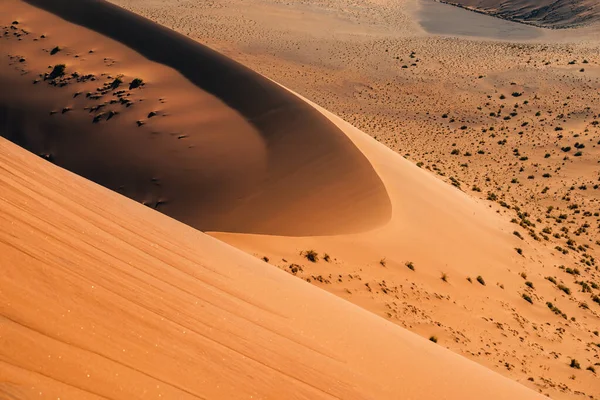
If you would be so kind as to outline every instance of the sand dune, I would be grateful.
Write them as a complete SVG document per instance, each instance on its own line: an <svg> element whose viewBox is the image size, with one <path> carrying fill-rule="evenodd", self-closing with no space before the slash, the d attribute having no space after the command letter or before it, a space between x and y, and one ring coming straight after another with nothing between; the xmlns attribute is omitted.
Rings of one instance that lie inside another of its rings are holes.
<svg viewBox="0 0 600 400"><path fill-rule="evenodd" d="M393 206L391 220L380 228L360 234L299 238L211 232L213 236L266 260L281 269L331 292L427 338L433 336L443 345L517 380L547 395L553 388L552 398L570 398L578 393L594 396L598 389L594 365L598 365L600 353L596 348L597 326L600 319L596 306L588 307L590 295L577 289L563 297L548 277L557 276L559 287L568 288L573 284L556 273L556 263L569 261L533 240L525 240L515 235L515 226L488 204L476 200L422 170L338 117L315 105L348 135L374 166L386 185ZM572 359L581 360L590 370L576 376L569 364ZM569 310L562 318L550 309L549 303ZM311 262L306 255L309 249L317 253L317 262ZM583 275L594 281L596 273L590 268Z"/></svg>
<svg viewBox="0 0 600 400"><path fill-rule="evenodd" d="M233 398L314 399L319 398L372 399L396 398L443 399L457 398L526 399L542 398L533 392L340 299L303 282L169 218L63 170L3 140L0 144L0 217L3 227L0 233L0 249L2 268L0 300L0 396L4 398Z"/></svg>
<svg viewBox="0 0 600 400"><path fill-rule="evenodd" d="M436 178L329 112L195 42L101 1L10 1L0 6L9 16L2 22L0 84L10 90L0 92L0 128L2 135L50 161L257 256L253 258L191 228L63 170L5 141L0 142L0 215L6 228L0 234L0 261L8 273L2 277L2 337L0 375L6 382L0 392L7 397L59 396L129 398L160 394L165 398L469 398L542 398L517 382L555 398L593 397L598 391L594 367L600 358L597 342L599 314L589 300L596 292L575 289L576 279L596 280L592 267L567 276L556 264L572 265L572 259L527 236L527 214L520 213L521 225L511 224L502 205L476 199ZM394 78L384 84L389 93L427 85L417 77ZM387 56L376 68L387 69L389 44L358 42ZM432 120L417 113L405 119L409 127ZM434 149L438 141L458 139L416 135ZM360 84L360 95L373 96L378 87ZM427 105L442 88L436 87L418 102ZM513 379L509 380L454 353L468 357ZM355 85L342 64L343 85ZM307 259L307 249L319 253L317 263ZM415 70L421 55L409 53ZM576 358L584 368L576 370L568 364ZM396 14L374 14L393 22ZM345 111L361 114L353 102ZM438 342L437 346L402 328ZM461 140L473 142L472 136L462 134ZM140 77L145 85L129 85ZM383 101L373 103L388 112Z"/></svg>
<svg viewBox="0 0 600 400"><path fill-rule="evenodd" d="M2 65L2 86L8 88L0 94L2 135L59 165L159 210L198 229L300 235L360 231L377 225L389 218L390 207L385 188L365 158L339 130L311 107L265 78L193 41L149 21L104 2L31 1L36 5L85 28L65 23L55 16L11 0L1 6L6 12L2 52L13 57L13 65ZM65 76L42 79L49 66L66 65ZM127 85L136 78L144 79L144 86L130 90ZM13 28L22 34L19 38L14 35ZM117 77L124 82L120 85L114 82ZM57 46L61 51L50 54Z"/></svg>
<svg viewBox="0 0 600 400"><path fill-rule="evenodd" d="M452 0L448 1L444 0L442 2L469 8L503 18L545 27L558 28L566 28L580 26L598 22L600 19L600 3L595 0Z"/></svg>

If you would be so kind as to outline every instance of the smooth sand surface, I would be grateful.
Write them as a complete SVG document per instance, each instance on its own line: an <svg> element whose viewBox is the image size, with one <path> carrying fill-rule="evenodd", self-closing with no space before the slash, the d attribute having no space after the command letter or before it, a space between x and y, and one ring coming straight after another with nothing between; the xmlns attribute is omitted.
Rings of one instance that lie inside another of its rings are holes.
<svg viewBox="0 0 600 400"><path fill-rule="evenodd" d="M11 399L32 398L196 398L393 399L449 399L453 398L532 399L542 397L509 380L351 304L303 282L191 228L59 168L2 139L0 143L0 218L3 228L0 234L0 250L2 267L0 301L0 396Z"/></svg>

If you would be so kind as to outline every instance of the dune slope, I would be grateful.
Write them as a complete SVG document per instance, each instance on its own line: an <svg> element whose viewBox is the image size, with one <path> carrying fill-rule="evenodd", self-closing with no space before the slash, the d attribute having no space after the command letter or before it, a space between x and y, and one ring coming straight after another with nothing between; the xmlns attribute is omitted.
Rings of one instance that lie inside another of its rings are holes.
<svg viewBox="0 0 600 400"><path fill-rule="evenodd" d="M0 84L7 89L0 94L0 134L55 163L202 230L211 230L304 235L359 231L378 225L390 217L390 205L384 186L368 162L341 131L307 104L262 76L183 36L103 1L30 1L55 15L19 1L2 2L2 63L0 67ZM145 83L137 88L129 85L136 77Z"/></svg>
<svg viewBox="0 0 600 400"><path fill-rule="evenodd" d="M39 159L3 139L0 143L0 223L0 262L2 269L0 299L0 394L5 398L164 398L333 398L356 399L410 398L429 399L456 398L527 399L542 398L529 390L325 292L308 285L180 223Z"/></svg>
<svg viewBox="0 0 600 400"><path fill-rule="evenodd" d="M442 0L446 3L474 9L499 17L546 27L557 28L567 28L596 23L600 20L600 3L595 0L478 0Z"/></svg>
<svg viewBox="0 0 600 400"><path fill-rule="evenodd" d="M600 363L600 348L598 344L599 309L590 290L578 290L577 280L597 281L597 274L593 268L577 270L575 277L564 271L570 260L533 239L526 238L498 212L500 208L476 200L454 187L445 183L324 109L315 106L343 130L372 163L386 185L393 207L392 219L381 228L358 234L300 238L211 232L213 236L266 260L280 269L350 301L426 338L435 337L439 344L495 370L553 398L568 399L580 396L595 397L598 393L596 368ZM572 359L582 364L580 369L570 367ZM312 261L307 257L310 250L317 254Z"/></svg>
<svg viewBox="0 0 600 400"><path fill-rule="evenodd" d="M111 0L120 5L207 44L315 101L397 152L395 156L383 146L372 143L359 132L347 131L384 180L393 205L393 219L386 225L367 234L312 238L212 234L294 275L346 299L427 338L435 334L439 344L555 399L599 398L600 326L598 191L599 112L597 91L600 65L596 28L557 30L529 28L544 35L514 44L517 24L463 10L435 4L430 8L440 11L440 24L453 19L460 28L473 19L472 38L441 37L420 32L414 6L429 2L409 0L356 2L352 0L302 1L265 0L251 4L243 0L217 0L206 2ZM498 28L500 38L512 37L511 42L496 42L482 37L478 19ZM320 257L315 264L299 253L314 250ZM575 359L582 369L570 367Z"/></svg>

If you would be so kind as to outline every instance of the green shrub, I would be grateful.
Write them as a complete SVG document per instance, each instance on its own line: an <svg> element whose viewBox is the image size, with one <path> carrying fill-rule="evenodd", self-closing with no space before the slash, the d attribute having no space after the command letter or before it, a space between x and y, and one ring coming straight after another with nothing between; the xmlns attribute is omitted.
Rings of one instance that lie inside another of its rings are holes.
<svg viewBox="0 0 600 400"><path fill-rule="evenodd" d="M567 315L561 311L558 307L554 306L553 303L549 302L546 303L546 304L548 308L556 314L561 316L565 319L567 319Z"/></svg>
<svg viewBox="0 0 600 400"><path fill-rule="evenodd" d="M562 291L568 295L572 294L571 293L571 289L562 284L559 284L557 285L558 289Z"/></svg>
<svg viewBox="0 0 600 400"><path fill-rule="evenodd" d="M553 277L549 276L544 279L546 279L556 285L557 283L556 279Z"/></svg>

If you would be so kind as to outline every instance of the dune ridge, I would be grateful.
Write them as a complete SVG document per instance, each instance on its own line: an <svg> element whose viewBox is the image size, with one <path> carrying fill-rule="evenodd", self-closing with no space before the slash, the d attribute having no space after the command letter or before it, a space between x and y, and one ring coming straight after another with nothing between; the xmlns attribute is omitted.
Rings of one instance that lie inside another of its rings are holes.
<svg viewBox="0 0 600 400"><path fill-rule="evenodd" d="M57 164L157 209L199 229L293 235L329 234L370 229L389 219L390 205L383 184L368 162L343 133L310 106L276 84L190 39L104 1L88 0L79 2L35 0L29 3L57 14L38 14L34 21L23 18L18 27L36 33L24 34L15 41L10 22L24 12L24 4L12 0L2 5L13 15L5 21L4 51L27 61L1 67L3 84L10 89L2 94L2 135ZM48 86L46 78L34 87L31 81L43 78L47 66L65 63L67 78ZM130 91L124 86L111 87L120 75L125 85L136 78L144 78L145 85ZM81 25L78 38L71 35L75 23ZM28 91L36 93L34 102L29 101ZM63 50L51 54L54 45ZM52 110L58 104L63 104L60 110ZM68 76L78 73L76 80Z"/></svg>

